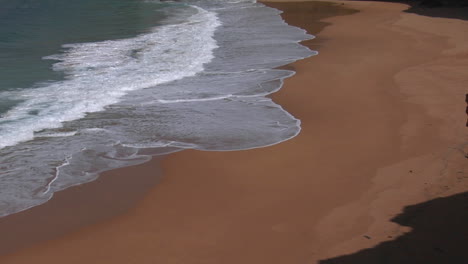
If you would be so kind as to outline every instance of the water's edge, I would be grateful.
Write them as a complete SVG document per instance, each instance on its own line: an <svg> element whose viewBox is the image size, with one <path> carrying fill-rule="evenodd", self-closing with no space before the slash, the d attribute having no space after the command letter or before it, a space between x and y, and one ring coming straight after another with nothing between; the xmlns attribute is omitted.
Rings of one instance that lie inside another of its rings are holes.
<svg viewBox="0 0 468 264"><path fill-rule="evenodd" d="M202 76L188 77L166 84L180 87L180 91L174 90L164 98L148 89L125 95L122 101L111 106L102 113L92 113L79 122L67 123L55 133L67 133L85 124L83 127L99 128L82 134L93 140L98 136L102 137L108 135L107 122L95 123L104 116L122 116L125 112L130 120L141 118L137 128L133 123L122 125L111 133L118 134L114 145L107 143L96 146L92 149L85 148L69 157L65 162L56 166L54 176L44 180L46 184L38 189L33 185L21 183L21 188L35 190L32 198L12 194L15 201L13 205L3 202L0 206L7 209L0 214L4 216L26 210L49 201L55 192L96 180L101 173L123 170L129 166L146 163L153 157L159 157L185 149L195 149L209 151L235 151L269 146L277 144L294 137L300 132L300 121L266 96L282 88L284 79L292 76L294 72L286 70L277 70L276 67L286 65L296 60L317 54L300 46L299 41L312 38L301 30L295 31L290 27L291 35L285 37L285 46L255 47L256 43L249 44L241 43L233 45L228 32L240 26L236 25L229 28L231 20L243 15L246 20L251 14L233 13L226 12L220 16L226 21L215 37L221 47L215 51L214 59L206 65ZM216 89L199 95L194 94L191 99L184 99L185 91L190 91L192 86L216 81L228 89L235 89L222 95ZM241 49L253 44L251 52L267 58L271 52L280 52L290 47L289 58L266 60L259 64L257 56L250 60L246 57L239 57L236 48ZM175 126L158 117L150 116L162 111L181 119ZM137 116L129 111L135 105L145 105L145 113ZM264 11L267 18L276 12L279 18L279 12L263 6L253 11ZM67 136L63 142L59 142L65 148L75 143ZM280 37L281 31L268 32L268 27L261 30ZM154 130L154 122L163 125L163 130ZM193 126L198 133L203 135L208 133L210 137L202 137L193 133ZM26 146L23 151L29 155L32 146ZM235 125L247 121L247 127L239 127ZM230 49L223 49L223 42L228 43ZM140 136L146 134L151 136L148 140ZM128 134L127 128L131 128L133 134ZM191 109L198 109L193 116ZM219 72L220 64L225 72ZM152 140L156 133L158 141ZM239 109L244 109L245 113L239 113ZM295 39L294 46L289 38ZM167 88L163 85L157 86L162 89ZM187 131L187 123L192 128ZM248 19L243 27L247 28ZM225 123L232 125L224 128ZM229 74L233 77L220 76ZM246 70L246 65L252 68ZM264 19L261 15L257 19ZM278 27L278 23L271 27ZM240 87L245 90L236 90ZM37 174L42 171L33 171Z"/></svg>

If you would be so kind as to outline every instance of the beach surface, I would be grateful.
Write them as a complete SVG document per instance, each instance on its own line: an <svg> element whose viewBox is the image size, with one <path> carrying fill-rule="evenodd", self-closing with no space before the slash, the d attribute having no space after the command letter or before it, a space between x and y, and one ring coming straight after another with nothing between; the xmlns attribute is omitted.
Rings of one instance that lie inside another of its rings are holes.
<svg viewBox="0 0 468 264"><path fill-rule="evenodd" d="M402 12L408 8L405 4L354 1L296 2L282 0L267 2L270 6L284 10L284 18L288 23L304 28L318 38L303 43L320 54L284 67L296 70L296 75L286 80L283 89L271 97L302 122L302 132L293 139L271 147L243 151L223 152L183 151L142 165L104 173L100 180L59 193L49 203L0 220L1 239L1 264L60 263L140 263L228 264L249 263L317 263L377 246L411 233L411 228L390 221L408 206L468 192L468 135L466 126L465 96L468 79L468 21L429 17ZM106 184L119 175L119 184Z"/></svg>

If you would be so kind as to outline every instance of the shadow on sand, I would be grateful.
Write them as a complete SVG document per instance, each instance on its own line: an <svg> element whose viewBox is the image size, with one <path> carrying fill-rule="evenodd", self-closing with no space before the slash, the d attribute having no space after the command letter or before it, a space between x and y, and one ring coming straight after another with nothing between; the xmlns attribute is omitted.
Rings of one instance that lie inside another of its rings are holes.
<svg viewBox="0 0 468 264"><path fill-rule="evenodd" d="M412 231L403 235L392 241L384 242L371 249L366 249L353 254L320 261L320 264L468 264L468 192L467 192L448 197L439 198L423 203L405 207L403 213L390 220L400 225L412 227Z"/></svg>
<svg viewBox="0 0 468 264"><path fill-rule="evenodd" d="M468 0L364 0L367 1L390 2L409 4L411 6L404 12L412 13L425 16L445 18L450 18L457 19L468 20Z"/></svg>

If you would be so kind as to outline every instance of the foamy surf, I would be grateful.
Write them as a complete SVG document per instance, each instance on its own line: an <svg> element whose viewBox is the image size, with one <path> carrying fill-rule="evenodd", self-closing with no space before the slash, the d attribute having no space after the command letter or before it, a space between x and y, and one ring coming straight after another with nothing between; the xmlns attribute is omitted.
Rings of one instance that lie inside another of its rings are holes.
<svg viewBox="0 0 468 264"><path fill-rule="evenodd" d="M173 4L183 6L184 15L173 19L172 24L160 26L134 38L64 45L64 53L46 57L56 61L52 68L66 74L66 80L40 85L33 90L12 91L4 92L19 102L0 118L0 165L0 215L7 215L46 202L56 191L94 180L103 171L145 162L153 155L161 155L187 149L214 151L227 151L248 149L274 145L294 137L300 132L300 121L265 96L280 89L284 80L295 72L273 68L316 54L297 43L312 37L302 30L286 25L280 17L278 11L250 1L189 1L191 8L179 2ZM189 19L184 21L181 17L186 17L188 11Z"/></svg>
<svg viewBox="0 0 468 264"><path fill-rule="evenodd" d="M118 102L121 97L130 91L146 88L194 75L203 70L203 65L213 59L213 51L217 46L213 36L215 30L220 24L215 13L207 11L197 7L193 7L197 12L182 23L157 27L150 33L129 39L112 40L94 43L67 44L63 46L66 51L62 54L49 56L44 58L59 61L53 65L53 70L64 72L68 78L64 81L53 83L36 89L23 91L17 95L23 102L5 113L0 121L0 148L14 145L22 141L34 139L34 132L46 129L62 127L62 122L78 119L84 117L86 113L101 111L106 106Z"/></svg>

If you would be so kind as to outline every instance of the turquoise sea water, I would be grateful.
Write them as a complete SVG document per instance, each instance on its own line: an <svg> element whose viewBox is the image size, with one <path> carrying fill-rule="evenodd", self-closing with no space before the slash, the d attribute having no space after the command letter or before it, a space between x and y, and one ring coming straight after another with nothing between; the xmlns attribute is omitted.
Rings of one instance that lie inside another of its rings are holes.
<svg viewBox="0 0 468 264"><path fill-rule="evenodd" d="M168 4L146 1L110 0L72 0L68 1L54 0L1 0L0 8L0 91L16 89L33 89L38 83L56 81L64 78L64 72L52 70L53 60L44 60L43 57L59 53L63 49L62 44L73 43L94 42L112 39L129 38L145 32L150 28L162 23L163 19L170 15ZM15 100L9 100L2 98L0 102L0 114L4 113L14 105Z"/></svg>
<svg viewBox="0 0 468 264"><path fill-rule="evenodd" d="M297 43L312 37L302 30L289 26L281 19L279 11L250 0L195 0L187 1L115 0L0 0L0 217L32 207L48 201L54 193L72 186L95 180L102 171L145 162L155 155L161 155L186 149L210 151L232 151L269 146L292 138L300 132L300 121L265 96L281 88L283 80L295 73L276 67L316 54Z"/></svg>

